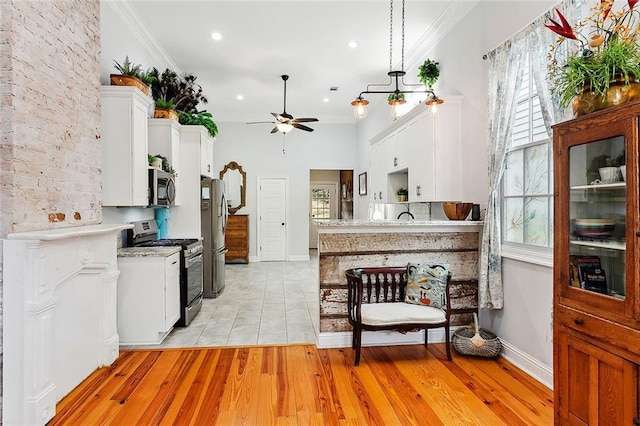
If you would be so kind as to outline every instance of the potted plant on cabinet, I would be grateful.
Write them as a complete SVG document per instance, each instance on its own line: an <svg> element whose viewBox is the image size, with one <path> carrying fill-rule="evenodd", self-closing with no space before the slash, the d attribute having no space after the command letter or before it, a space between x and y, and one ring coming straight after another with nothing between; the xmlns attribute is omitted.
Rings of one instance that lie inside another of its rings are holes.
<svg viewBox="0 0 640 426"><path fill-rule="evenodd" d="M215 137L218 131L217 127L212 118L212 115L205 110L199 112L197 108L200 103L205 104L209 101L203 94L202 87L196 83L197 77L190 73L179 75L174 71L167 69L161 73L155 68L150 73L156 78L152 85L152 95L156 102L156 109L166 107L172 107L177 113L176 118L182 125L203 125L207 130L210 136ZM154 115L161 118L165 117L165 113L161 112Z"/></svg>
<svg viewBox="0 0 640 426"><path fill-rule="evenodd" d="M135 64L129 60L128 56L126 56L122 64L114 60L114 66L121 74L110 74L110 81L112 85L127 86L134 86L140 89L147 96L149 92L149 85L140 78L143 73L148 82L149 81L147 77L149 75L149 71L141 71L141 64Z"/></svg>
<svg viewBox="0 0 640 426"><path fill-rule="evenodd" d="M407 200L408 194L408 190L404 188L400 187L396 192L398 199L399 202L406 202Z"/></svg>
<svg viewBox="0 0 640 426"><path fill-rule="evenodd" d="M428 90L433 90L433 86L439 77L439 63L431 60L430 59L426 59L423 64L418 67L419 71L418 75L419 81L427 86Z"/></svg>

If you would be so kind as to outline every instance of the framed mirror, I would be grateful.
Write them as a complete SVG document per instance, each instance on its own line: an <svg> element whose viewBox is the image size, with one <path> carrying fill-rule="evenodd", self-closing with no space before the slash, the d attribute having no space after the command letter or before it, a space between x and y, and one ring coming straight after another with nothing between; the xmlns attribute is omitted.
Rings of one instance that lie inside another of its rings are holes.
<svg viewBox="0 0 640 426"><path fill-rule="evenodd" d="M227 201L229 214L234 214L241 208L245 206L246 198L246 174L240 165L234 161L228 163L220 173L219 176L225 183L225 196Z"/></svg>

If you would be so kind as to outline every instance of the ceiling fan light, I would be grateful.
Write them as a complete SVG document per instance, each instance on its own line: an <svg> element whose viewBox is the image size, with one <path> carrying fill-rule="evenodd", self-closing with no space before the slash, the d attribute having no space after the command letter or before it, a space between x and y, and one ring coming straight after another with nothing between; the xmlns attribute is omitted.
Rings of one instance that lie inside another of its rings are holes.
<svg viewBox="0 0 640 426"><path fill-rule="evenodd" d="M285 123L281 122L276 124L277 129L281 132L286 134L287 133L292 130L294 126L288 123Z"/></svg>

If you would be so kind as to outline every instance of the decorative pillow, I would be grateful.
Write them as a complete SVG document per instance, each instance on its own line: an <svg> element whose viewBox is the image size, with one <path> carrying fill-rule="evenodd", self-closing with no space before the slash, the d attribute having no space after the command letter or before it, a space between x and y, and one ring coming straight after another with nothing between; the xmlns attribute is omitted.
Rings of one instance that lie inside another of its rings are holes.
<svg viewBox="0 0 640 426"><path fill-rule="evenodd" d="M416 263L409 263L407 267L407 281L405 297L405 302L409 303L429 306L437 308L444 309L446 305L445 295L448 272L448 265L432 265Z"/></svg>

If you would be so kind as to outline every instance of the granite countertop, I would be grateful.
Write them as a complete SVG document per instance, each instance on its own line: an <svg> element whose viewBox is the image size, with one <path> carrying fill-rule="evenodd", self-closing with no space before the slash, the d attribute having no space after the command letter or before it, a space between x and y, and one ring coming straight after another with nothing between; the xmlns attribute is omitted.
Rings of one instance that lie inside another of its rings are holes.
<svg viewBox="0 0 640 426"><path fill-rule="evenodd" d="M118 249L117 256L120 257L148 257L152 256L161 257L168 257L172 255L181 251L181 246L158 246L156 247L125 247Z"/></svg>
<svg viewBox="0 0 640 426"><path fill-rule="evenodd" d="M330 219L328 220L314 220L315 224L319 227L387 227L391 226L412 227L437 226L479 226L483 225L483 222L466 220L461 221L449 220L432 221L420 220L411 220L383 219L373 220L375 219L352 219L348 220L342 219Z"/></svg>

